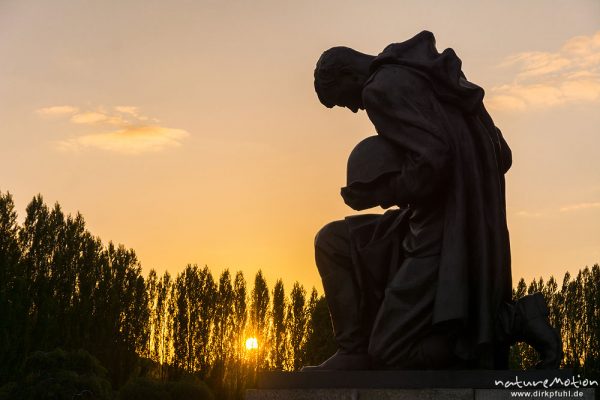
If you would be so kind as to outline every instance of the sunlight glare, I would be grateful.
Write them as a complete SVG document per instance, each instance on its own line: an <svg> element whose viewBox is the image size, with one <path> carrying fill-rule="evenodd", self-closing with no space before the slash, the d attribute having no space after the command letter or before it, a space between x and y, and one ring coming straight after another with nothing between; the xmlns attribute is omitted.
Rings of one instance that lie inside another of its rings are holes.
<svg viewBox="0 0 600 400"><path fill-rule="evenodd" d="M256 338L252 337L247 339L245 345L246 345L246 349L250 350L257 349L258 347L258 342Z"/></svg>

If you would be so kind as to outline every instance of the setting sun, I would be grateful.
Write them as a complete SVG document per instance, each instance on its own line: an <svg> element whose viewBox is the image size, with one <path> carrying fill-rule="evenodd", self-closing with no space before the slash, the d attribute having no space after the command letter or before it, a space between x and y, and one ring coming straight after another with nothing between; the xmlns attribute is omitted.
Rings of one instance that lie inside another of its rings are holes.
<svg viewBox="0 0 600 400"><path fill-rule="evenodd" d="M246 347L246 349L251 350L257 349L258 347L258 342L256 338L252 337L250 338L248 338L245 343Z"/></svg>

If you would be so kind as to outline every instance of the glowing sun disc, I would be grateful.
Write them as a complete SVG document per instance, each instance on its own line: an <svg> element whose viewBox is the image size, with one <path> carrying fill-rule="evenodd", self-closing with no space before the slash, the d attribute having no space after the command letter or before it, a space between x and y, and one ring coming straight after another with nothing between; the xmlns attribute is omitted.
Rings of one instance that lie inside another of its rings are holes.
<svg viewBox="0 0 600 400"><path fill-rule="evenodd" d="M250 350L259 348L258 347L258 343L256 338L250 337L252 338L248 338L245 343L246 347L246 349Z"/></svg>

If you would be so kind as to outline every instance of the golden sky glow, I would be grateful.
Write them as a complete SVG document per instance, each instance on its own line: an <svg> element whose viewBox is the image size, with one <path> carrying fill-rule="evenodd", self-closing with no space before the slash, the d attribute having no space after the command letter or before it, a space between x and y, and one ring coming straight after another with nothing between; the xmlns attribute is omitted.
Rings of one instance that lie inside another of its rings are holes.
<svg viewBox="0 0 600 400"><path fill-rule="evenodd" d="M92 233L135 249L145 270L178 272L188 263L207 264L215 274L226 268L245 271L248 279L261 267L271 285L281 276L288 287L294 280L321 288L313 257L313 236L323 224L354 212L343 204L338 189L344 185L346 157L361 138L375 133L365 114L321 107L313 91L312 72L320 52L334 45L346 45L375 55L390 43L407 39L425 28L435 33L439 51L452 46L460 56L468 78L486 89L486 104L513 150L514 164L507 176L508 219L511 238L514 277L550 276L600 262L600 112L600 3L596 0L554 1L342 1L140 1L9 1L0 2L0 190L12 192L22 218L27 203L39 191L49 203L60 202L66 212L82 212Z"/></svg>

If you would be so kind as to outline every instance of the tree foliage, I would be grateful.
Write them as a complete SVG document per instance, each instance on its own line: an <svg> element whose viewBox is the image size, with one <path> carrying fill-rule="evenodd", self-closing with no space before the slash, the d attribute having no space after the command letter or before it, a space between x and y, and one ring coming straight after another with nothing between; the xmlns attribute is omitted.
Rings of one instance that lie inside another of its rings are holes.
<svg viewBox="0 0 600 400"><path fill-rule="evenodd" d="M0 305L3 316L0 320L0 377L5 381L14 378L14 374L27 358L36 351L49 351L59 347L66 350L85 349L95 356L107 367L112 383L117 386L125 382L137 365L139 352L146 346L148 325L147 293L144 279L134 251L109 243L106 247L86 230L84 218L79 214L65 216L58 203L51 210L38 195L28 204L23 224L18 226L11 194L0 194Z"/></svg>
<svg viewBox="0 0 600 400"><path fill-rule="evenodd" d="M26 400L51 399L69 399L76 398L102 400L112 399L112 392L111 385L107 377L107 372L97 359L84 350L68 351L57 349L49 352L37 351L32 353L27 357L23 366L19 373L19 380L6 395L9 398L16 398Z"/></svg>

